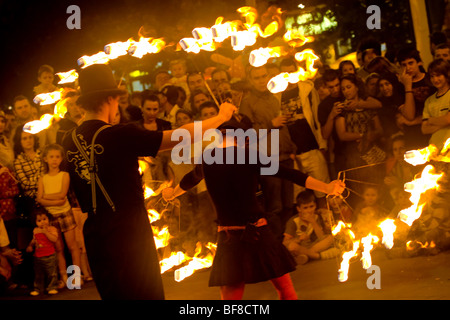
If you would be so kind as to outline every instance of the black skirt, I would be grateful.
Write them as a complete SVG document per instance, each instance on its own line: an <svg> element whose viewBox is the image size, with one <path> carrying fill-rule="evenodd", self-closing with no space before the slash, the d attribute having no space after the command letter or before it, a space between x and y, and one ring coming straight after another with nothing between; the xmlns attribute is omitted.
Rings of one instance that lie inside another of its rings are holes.
<svg viewBox="0 0 450 320"><path fill-rule="evenodd" d="M244 230L232 230L219 232L218 237L218 244L210 275L209 286L236 285L242 283L255 283L277 278L296 269L296 264L294 259L285 247L275 236L267 225L260 227L249 226Z"/></svg>

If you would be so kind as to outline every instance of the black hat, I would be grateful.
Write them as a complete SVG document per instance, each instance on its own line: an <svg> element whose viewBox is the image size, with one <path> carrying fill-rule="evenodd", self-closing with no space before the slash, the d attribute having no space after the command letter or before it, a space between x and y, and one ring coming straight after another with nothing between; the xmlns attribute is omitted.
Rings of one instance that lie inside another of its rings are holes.
<svg viewBox="0 0 450 320"><path fill-rule="evenodd" d="M94 64L82 70L79 75L80 95L77 102L79 104L88 99L95 96L108 96L123 95L127 91L119 89L111 69L108 65L102 64Z"/></svg>

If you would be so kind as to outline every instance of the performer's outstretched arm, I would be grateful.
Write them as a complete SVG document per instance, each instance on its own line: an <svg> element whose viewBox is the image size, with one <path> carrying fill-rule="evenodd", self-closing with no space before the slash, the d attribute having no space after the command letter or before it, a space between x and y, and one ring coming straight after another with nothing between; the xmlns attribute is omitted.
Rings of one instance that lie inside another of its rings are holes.
<svg viewBox="0 0 450 320"><path fill-rule="evenodd" d="M303 186L306 188L318 191L327 194L334 195L338 195L342 193L345 188L345 183L339 180L335 180L329 183L323 182L305 174L298 170L287 168L281 165L280 166L278 172L274 175L280 178L288 180L298 185Z"/></svg>

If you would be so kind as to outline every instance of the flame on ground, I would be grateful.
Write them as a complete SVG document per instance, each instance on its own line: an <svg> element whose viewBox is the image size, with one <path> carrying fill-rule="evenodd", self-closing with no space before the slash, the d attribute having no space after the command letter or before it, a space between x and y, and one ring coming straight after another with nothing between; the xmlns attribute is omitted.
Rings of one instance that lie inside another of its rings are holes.
<svg viewBox="0 0 450 320"><path fill-rule="evenodd" d="M396 230L395 220L391 219L387 219L383 221L377 226L382 230L383 236L382 241L382 245L383 243L387 249L391 249L393 247L394 243L394 233Z"/></svg>
<svg viewBox="0 0 450 320"><path fill-rule="evenodd" d="M369 268L372 266L372 260L370 252L374 248L373 244L377 244L379 242L379 238L369 233L370 234L363 238L362 237L361 242L363 246L362 258L361 258L363 269L367 270Z"/></svg>
<svg viewBox="0 0 450 320"><path fill-rule="evenodd" d="M421 198L428 190L438 190L439 186L438 182L443 177L444 173L436 173L435 168L431 165L426 165L421 174L412 181L405 184L404 189L411 194L410 200L412 204L410 207L399 212L397 219L411 227L414 222L420 217L426 202ZM341 220L332 228L332 235L335 236L340 232L345 230L351 237L353 244L353 250L343 253L342 257L341 266L339 270L338 280L341 282L347 281L348 277L349 261L358 254L358 250L361 244L363 245L362 260L364 270L368 268L372 265L370 252L379 241L379 238L369 233L366 237L356 240L350 229L352 225L345 225ZM419 150L412 150L405 153L405 161L414 165L421 165L425 164L431 160L438 161L449 162L450 158L446 154L450 147L450 139L447 139L441 152L433 145L427 147ZM388 218L378 224L378 228L382 231L382 243L387 249L391 249L394 245L394 234L397 229L396 220ZM424 244L416 240L411 240L406 243L406 250L413 250L419 248L432 248L436 246L433 241Z"/></svg>

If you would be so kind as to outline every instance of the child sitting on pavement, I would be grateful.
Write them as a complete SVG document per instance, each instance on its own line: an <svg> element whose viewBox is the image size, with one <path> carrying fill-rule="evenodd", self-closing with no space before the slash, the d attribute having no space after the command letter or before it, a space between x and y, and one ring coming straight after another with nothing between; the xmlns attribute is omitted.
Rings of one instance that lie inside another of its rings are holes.
<svg viewBox="0 0 450 320"><path fill-rule="evenodd" d="M325 228L324 216L329 216L329 210L317 209L316 198L312 191L306 190L298 194L296 199L297 205L296 207L298 214L289 219L286 226L283 243L293 256L298 264L304 264L310 260L327 259L335 257L339 254L339 250L333 247L333 236Z"/></svg>

